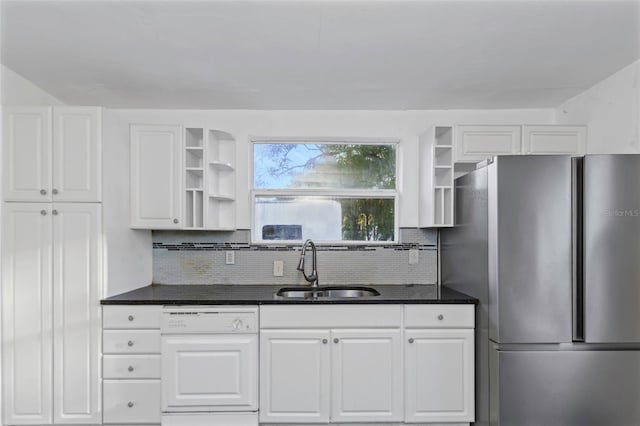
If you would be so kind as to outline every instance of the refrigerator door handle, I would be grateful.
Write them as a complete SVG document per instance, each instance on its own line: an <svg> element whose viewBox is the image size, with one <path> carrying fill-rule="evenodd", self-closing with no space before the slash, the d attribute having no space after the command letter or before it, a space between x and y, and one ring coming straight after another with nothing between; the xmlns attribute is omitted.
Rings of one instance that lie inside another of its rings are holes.
<svg viewBox="0 0 640 426"><path fill-rule="evenodd" d="M584 291L583 268L583 171L584 163L583 158L573 158L572 163L572 276L572 340L575 342L584 342Z"/></svg>

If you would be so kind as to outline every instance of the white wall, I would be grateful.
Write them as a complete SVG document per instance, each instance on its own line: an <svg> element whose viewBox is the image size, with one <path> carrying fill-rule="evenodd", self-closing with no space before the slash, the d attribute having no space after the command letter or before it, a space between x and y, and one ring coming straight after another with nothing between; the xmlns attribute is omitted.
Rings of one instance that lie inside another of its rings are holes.
<svg viewBox="0 0 640 426"><path fill-rule="evenodd" d="M5 66L0 63L0 103L3 105L61 105L63 102Z"/></svg>
<svg viewBox="0 0 640 426"><path fill-rule="evenodd" d="M249 140L253 137L329 137L362 138L371 137L397 139L401 141L399 160L401 173L397 180L402 191L400 195L400 227L417 227L418 161L418 136L434 124L520 124L524 123L549 124L553 122L553 109L513 110L462 110L440 111L243 111L221 110L153 110L107 109L104 113L105 124L104 139L106 143L128 144L128 127L130 123L147 124L174 124L197 127L205 127L223 130L232 134L238 143L237 155L238 161L237 194L246 194L250 184L247 168L249 161ZM250 201L248 196L237 201L237 228L250 229ZM105 172L105 183L122 176L112 176ZM122 165L128 164L128 157L118 159Z"/></svg>
<svg viewBox="0 0 640 426"><path fill-rule="evenodd" d="M587 153L640 153L640 60L620 70L582 93L560 105L556 110L556 123L561 124L588 124L587 147Z"/></svg>
<svg viewBox="0 0 640 426"><path fill-rule="evenodd" d="M129 188L129 122L121 122L121 117L107 109L103 109L102 123L103 187L103 225L105 261L105 288L106 296L111 296L150 284L152 277L152 243L150 231L133 230L129 228L130 217Z"/></svg>

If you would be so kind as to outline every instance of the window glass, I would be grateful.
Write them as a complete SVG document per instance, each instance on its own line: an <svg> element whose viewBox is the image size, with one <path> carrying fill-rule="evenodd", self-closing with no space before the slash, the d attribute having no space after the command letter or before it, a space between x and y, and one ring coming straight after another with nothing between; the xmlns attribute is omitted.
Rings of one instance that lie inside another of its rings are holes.
<svg viewBox="0 0 640 426"><path fill-rule="evenodd" d="M356 189L396 189L396 159L395 144L359 144L257 143L254 146L254 189L316 188L329 189L333 188Z"/></svg>
<svg viewBox="0 0 640 426"><path fill-rule="evenodd" d="M396 221L396 143L295 143L253 142L253 242L285 241L296 242L310 238L317 242L341 242L396 241L397 226Z"/></svg>

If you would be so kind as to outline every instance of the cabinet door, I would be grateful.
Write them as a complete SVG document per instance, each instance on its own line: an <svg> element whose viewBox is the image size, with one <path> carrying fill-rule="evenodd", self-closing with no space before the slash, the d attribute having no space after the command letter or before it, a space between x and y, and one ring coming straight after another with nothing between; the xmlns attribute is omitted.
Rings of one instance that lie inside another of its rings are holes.
<svg viewBox="0 0 640 426"><path fill-rule="evenodd" d="M22 203L5 203L3 213L2 247L2 310L3 348L2 358L3 374L3 403L2 408L4 424L42 424L51 423L52 389L52 298L51 273L52 251L51 208L46 204Z"/></svg>
<svg viewBox="0 0 640 426"><path fill-rule="evenodd" d="M100 107L53 107L53 183L52 192L54 201L89 202L101 202L101 132Z"/></svg>
<svg viewBox="0 0 640 426"><path fill-rule="evenodd" d="M162 376L163 383L162 410L167 412L184 410L197 411L210 411L214 408L219 411L249 411L258 409L258 337L254 334L223 335L211 336L194 334L189 336L174 336L170 335L162 337Z"/></svg>
<svg viewBox="0 0 640 426"><path fill-rule="evenodd" d="M51 201L51 152L52 148L51 135L51 107L5 107L3 113L3 165L4 199L8 201Z"/></svg>
<svg viewBox="0 0 640 426"><path fill-rule="evenodd" d="M260 335L260 423L301 423L329 423L329 387L330 347L329 342L330 334L328 330L261 330Z"/></svg>
<svg viewBox="0 0 640 426"><path fill-rule="evenodd" d="M61 203L53 205L53 248L54 364L54 422L66 424L74 423L93 424L102 422L100 407L100 353L101 331L100 309L101 289L101 205L94 203Z"/></svg>
<svg viewBox="0 0 640 426"><path fill-rule="evenodd" d="M403 417L402 406L402 382L401 333L399 329L392 330L376 329L359 329L355 330L332 330L332 388L331 421L336 422L386 422L401 421Z"/></svg>
<svg viewBox="0 0 640 426"><path fill-rule="evenodd" d="M564 126L545 125L541 126L523 126L523 154L564 154L581 155L586 152L586 127L582 126Z"/></svg>
<svg viewBox="0 0 640 426"><path fill-rule="evenodd" d="M182 151L181 132L180 126L147 125L131 125L131 228L166 229L170 228L177 229L182 227L181 194L182 190L181 169L182 164L181 155Z"/></svg>
<svg viewBox="0 0 640 426"><path fill-rule="evenodd" d="M455 162L479 162L497 155L515 155L521 153L521 131L520 126L457 126L455 129L456 134L455 141Z"/></svg>
<svg viewBox="0 0 640 426"><path fill-rule="evenodd" d="M474 422L474 330L439 329L437 330L405 330L405 422L410 423L445 422Z"/></svg>

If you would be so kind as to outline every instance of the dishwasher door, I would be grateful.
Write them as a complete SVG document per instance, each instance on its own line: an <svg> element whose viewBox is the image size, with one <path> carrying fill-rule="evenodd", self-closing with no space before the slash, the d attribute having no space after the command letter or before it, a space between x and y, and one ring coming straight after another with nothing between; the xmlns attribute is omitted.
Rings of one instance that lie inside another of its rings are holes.
<svg viewBox="0 0 640 426"><path fill-rule="evenodd" d="M163 413L181 412L250 411L256 411L258 407L258 334L190 334L162 335L162 409Z"/></svg>

